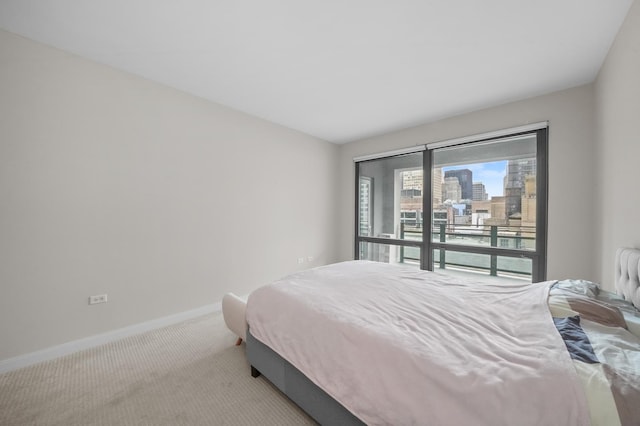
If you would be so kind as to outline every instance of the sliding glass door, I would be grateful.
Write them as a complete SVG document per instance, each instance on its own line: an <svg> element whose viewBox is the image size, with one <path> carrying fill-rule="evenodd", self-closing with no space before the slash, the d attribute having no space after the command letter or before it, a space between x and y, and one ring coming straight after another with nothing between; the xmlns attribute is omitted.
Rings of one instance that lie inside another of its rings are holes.
<svg viewBox="0 0 640 426"><path fill-rule="evenodd" d="M357 258L390 263L406 263L420 266L423 237L423 193L424 181L423 152L413 153L357 163L358 194L357 198L356 251Z"/></svg>
<svg viewBox="0 0 640 426"><path fill-rule="evenodd" d="M356 208L356 258L392 263L402 263L440 272L541 282L546 277L547 128L495 138L429 148L423 151L356 162L357 187Z"/></svg>

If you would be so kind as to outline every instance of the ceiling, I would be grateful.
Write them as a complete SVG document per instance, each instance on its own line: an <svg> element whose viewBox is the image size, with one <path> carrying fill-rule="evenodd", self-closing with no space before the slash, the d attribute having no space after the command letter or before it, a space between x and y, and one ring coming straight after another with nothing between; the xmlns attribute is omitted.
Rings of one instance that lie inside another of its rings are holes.
<svg viewBox="0 0 640 426"><path fill-rule="evenodd" d="M347 142L487 107L593 82L633 0L329 0L321 1L299 0L106 0L0 0L0 28L297 130L334 143Z"/></svg>

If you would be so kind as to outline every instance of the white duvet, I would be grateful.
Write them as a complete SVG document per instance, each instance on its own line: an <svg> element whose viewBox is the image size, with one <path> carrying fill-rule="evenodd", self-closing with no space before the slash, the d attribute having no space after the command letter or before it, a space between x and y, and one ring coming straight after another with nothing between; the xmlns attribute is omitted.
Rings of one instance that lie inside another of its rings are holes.
<svg viewBox="0 0 640 426"><path fill-rule="evenodd" d="M550 283L508 285L472 283L417 269L365 261L351 261L300 272L258 289L249 296L247 318L251 334L290 362L321 388L367 424L494 425L588 425L589 417L585 399L568 352L553 323L546 301Z"/></svg>

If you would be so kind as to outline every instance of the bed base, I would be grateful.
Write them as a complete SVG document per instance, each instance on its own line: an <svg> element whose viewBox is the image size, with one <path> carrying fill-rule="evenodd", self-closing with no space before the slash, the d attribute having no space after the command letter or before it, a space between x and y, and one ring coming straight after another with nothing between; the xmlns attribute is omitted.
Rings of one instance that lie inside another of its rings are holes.
<svg viewBox="0 0 640 426"><path fill-rule="evenodd" d="M247 358L251 366L251 376L255 378L262 374L274 385L315 420L321 424L332 425L363 425L364 423L310 380L295 367L267 346L252 336L249 329L246 334L246 350Z"/></svg>

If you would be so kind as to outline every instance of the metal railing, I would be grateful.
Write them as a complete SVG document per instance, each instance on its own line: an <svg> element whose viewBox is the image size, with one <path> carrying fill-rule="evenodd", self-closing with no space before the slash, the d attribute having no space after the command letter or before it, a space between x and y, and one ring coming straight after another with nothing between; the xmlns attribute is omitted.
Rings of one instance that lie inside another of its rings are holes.
<svg viewBox="0 0 640 426"><path fill-rule="evenodd" d="M530 226L488 225L459 225L443 223L432 226L431 237L433 242L446 243L449 247L434 249L434 267L441 269L454 268L487 273L491 276L496 276L500 273L529 279L532 275L530 260L523 256L517 257L494 254L486 254L468 253L461 250L456 250L456 246L479 246L509 249L526 252L535 250L535 227ZM423 229L419 226L413 226L402 223L400 227L400 239L407 240L422 241ZM420 263L420 249L416 247L400 247L400 263ZM486 265L485 256L489 256L488 266Z"/></svg>

